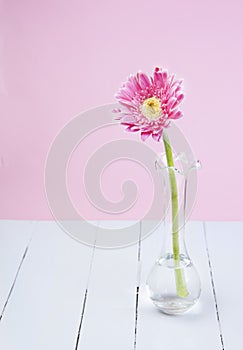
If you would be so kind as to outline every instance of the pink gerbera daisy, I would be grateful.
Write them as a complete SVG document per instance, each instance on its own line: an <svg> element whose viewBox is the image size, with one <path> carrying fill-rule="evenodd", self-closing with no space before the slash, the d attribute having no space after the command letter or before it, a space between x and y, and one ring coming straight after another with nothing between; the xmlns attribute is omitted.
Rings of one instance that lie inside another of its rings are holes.
<svg viewBox="0 0 243 350"><path fill-rule="evenodd" d="M167 72L156 67L151 77L141 72L140 72L135 75L131 75L123 85L115 97L121 106L121 109L113 110L120 115L116 119L121 120L121 124L126 126L126 130L132 132L136 132L140 131L142 140L144 141L151 135L156 141L160 141L162 135L163 129L168 127L170 124L170 120L181 118L183 113L178 109L179 103L183 100L184 96L182 92L182 80L176 80L174 75L169 76Z"/></svg>

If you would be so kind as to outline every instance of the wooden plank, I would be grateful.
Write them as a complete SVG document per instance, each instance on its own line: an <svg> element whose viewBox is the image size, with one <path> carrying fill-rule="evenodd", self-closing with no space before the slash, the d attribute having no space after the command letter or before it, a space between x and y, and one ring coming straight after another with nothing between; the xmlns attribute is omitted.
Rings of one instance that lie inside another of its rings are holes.
<svg viewBox="0 0 243 350"><path fill-rule="evenodd" d="M218 313L218 320L220 329L222 336L222 343L225 349L236 349L241 348L242 339L241 336L243 320L243 316L242 312L243 308L242 295L243 295L242 260L243 234L243 222L207 222L205 225L205 230L207 239L209 256L211 264L213 285L214 287Z"/></svg>
<svg viewBox="0 0 243 350"><path fill-rule="evenodd" d="M39 222L20 273L8 307L0 325L0 348L5 350L28 349L42 350L55 349L61 350L74 349L77 343L78 333L91 263L93 249L77 242L61 231L55 222Z"/></svg>
<svg viewBox="0 0 243 350"><path fill-rule="evenodd" d="M241 297L243 290L242 278L235 266L240 266L241 250L243 235L243 223L206 223L206 235L208 246L206 246L202 223L190 223L187 230L187 241L190 254L200 274L202 282L202 293L199 305L184 315L173 317L164 315L156 310L148 299L145 288L145 282L150 268L160 252L162 231L159 229L147 239L141 242L141 251L138 244L127 248L113 250L93 249L82 245L71 239L58 228L54 222L38 223L31 244L29 241L34 228L33 223L19 222L0 222L0 301L3 306L18 271L18 275L12 293L0 324L0 348L5 350L28 349L73 349L86 350L98 348L105 349L134 349L138 350L149 349L158 350L162 348L176 349L199 350L207 348L218 350L236 348L240 343L240 333L242 321L241 308ZM139 258L142 263L141 286L137 286L137 273L139 269Z"/></svg>
<svg viewBox="0 0 243 350"><path fill-rule="evenodd" d="M222 350L220 339L214 301L213 292L211 284L209 266L202 223L196 222L187 224L187 234L186 238L189 253L200 275L202 286L202 292L199 304L187 313L179 316L167 316L155 309L148 299L146 291L145 282L150 269L156 259L159 255L161 247L162 229L157 229L155 233L142 242L141 252L142 266L142 274L139 298L139 305L137 333L137 350L144 350L151 349L156 350L165 349L176 350L180 349L195 350L203 350L207 349Z"/></svg>
<svg viewBox="0 0 243 350"><path fill-rule="evenodd" d="M35 223L30 221L19 221L1 220L0 223L0 322L4 314L9 302L18 277L18 275L23 264L33 232Z"/></svg>
<svg viewBox="0 0 243 350"><path fill-rule="evenodd" d="M109 349L133 349L134 343L136 293L138 260L138 244L129 247L111 250L101 249L95 249L93 264L88 291L87 300L79 346L78 350ZM114 227L112 222L101 222L101 227ZM123 226L124 222L119 222L115 224ZM139 224L137 235L139 239Z"/></svg>

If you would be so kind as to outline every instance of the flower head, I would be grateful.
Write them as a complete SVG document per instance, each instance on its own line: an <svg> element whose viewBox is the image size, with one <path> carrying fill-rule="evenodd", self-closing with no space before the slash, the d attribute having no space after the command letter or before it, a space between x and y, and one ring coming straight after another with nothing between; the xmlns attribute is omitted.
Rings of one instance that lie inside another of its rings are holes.
<svg viewBox="0 0 243 350"><path fill-rule="evenodd" d="M117 100L122 107L113 111L119 115L116 119L120 120L122 125L126 126L126 130L132 132L136 132L140 131L142 140L144 141L151 135L156 141L160 141L162 135L163 129L168 127L170 125L170 121L182 117L182 112L178 109L179 103L183 100L184 96L182 92L182 81L175 80L175 75L168 75L167 71L161 69L156 67L152 76L148 76L144 73L140 72L135 75L131 75L123 85L116 95Z"/></svg>

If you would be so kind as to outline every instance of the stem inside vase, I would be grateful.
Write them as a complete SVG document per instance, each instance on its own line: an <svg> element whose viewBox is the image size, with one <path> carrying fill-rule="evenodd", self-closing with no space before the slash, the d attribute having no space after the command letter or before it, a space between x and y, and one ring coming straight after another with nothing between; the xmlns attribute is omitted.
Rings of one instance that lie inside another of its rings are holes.
<svg viewBox="0 0 243 350"><path fill-rule="evenodd" d="M178 201L178 193L176 177L174 171L174 163L173 154L169 139L165 131L163 133L163 139L165 150L167 162L168 169L169 173L171 198L172 231L173 255L175 267L175 273L176 287L178 296L183 297L187 297L189 293L188 292L186 284L183 270L180 266L180 257L179 234L179 217L178 208L179 210Z"/></svg>

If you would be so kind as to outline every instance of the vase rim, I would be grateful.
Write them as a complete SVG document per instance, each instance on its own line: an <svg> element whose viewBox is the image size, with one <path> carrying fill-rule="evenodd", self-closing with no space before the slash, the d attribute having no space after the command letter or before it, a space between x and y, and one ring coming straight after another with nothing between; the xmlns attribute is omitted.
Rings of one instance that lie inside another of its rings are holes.
<svg viewBox="0 0 243 350"><path fill-rule="evenodd" d="M177 173L181 175L187 175L193 170L198 170L201 168L201 164L200 160L194 160L190 162L181 162L185 165L185 169L182 170L175 166L167 166L167 165L163 163L161 165L161 159L155 161L155 166L156 170L161 171L168 170L172 170Z"/></svg>

